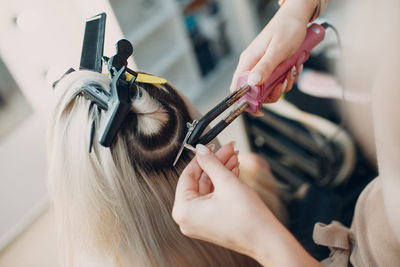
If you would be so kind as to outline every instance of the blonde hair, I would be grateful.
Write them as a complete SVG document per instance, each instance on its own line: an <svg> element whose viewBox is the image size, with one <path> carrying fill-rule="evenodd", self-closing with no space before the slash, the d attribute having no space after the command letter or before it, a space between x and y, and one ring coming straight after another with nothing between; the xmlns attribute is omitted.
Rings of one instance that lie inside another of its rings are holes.
<svg viewBox="0 0 400 267"><path fill-rule="evenodd" d="M89 133L92 120L101 117L103 113L78 93L86 86L94 86L109 90L110 80L101 74L87 71L80 71L68 75L56 86L57 100L51 119L48 136L49 176L49 189L53 202L60 238L62 262L67 266L256 266L259 264L248 257L209 243L185 237L171 218L171 213L176 185L179 175L190 159L190 154L185 152L176 167L171 167L178 148L177 144L183 138L185 123L192 119L184 102L169 84L159 88L151 85L139 84L138 91L132 96L132 109L114 142L110 148L103 147L94 140L92 153L88 153Z"/></svg>

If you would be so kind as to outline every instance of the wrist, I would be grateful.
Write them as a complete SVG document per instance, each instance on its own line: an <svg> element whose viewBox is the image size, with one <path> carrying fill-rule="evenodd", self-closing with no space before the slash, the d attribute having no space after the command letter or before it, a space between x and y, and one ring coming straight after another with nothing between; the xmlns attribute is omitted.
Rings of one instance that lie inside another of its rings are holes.
<svg viewBox="0 0 400 267"><path fill-rule="evenodd" d="M320 13L321 4L321 0L285 0L281 5L281 7L278 12L283 13L287 17L291 17L297 19L306 25L311 21L318 17Z"/></svg>
<svg viewBox="0 0 400 267"><path fill-rule="evenodd" d="M251 256L264 266L321 266L319 262L312 258L289 231L272 215L264 220L263 227L259 226L259 231L256 231L252 248L252 254Z"/></svg>

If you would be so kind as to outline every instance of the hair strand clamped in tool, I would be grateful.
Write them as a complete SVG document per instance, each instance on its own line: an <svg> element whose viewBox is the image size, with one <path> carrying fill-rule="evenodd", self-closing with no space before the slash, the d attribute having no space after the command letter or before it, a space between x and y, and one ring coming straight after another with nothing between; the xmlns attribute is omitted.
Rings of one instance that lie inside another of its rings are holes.
<svg viewBox="0 0 400 267"><path fill-rule="evenodd" d="M188 131L181 145L177 155L173 164L174 165L176 164L184 148L187 148L191 150L196 150L192 148L198 144L202 144L204 145L208 143L216 137L220 133L235 119L244 112L247 107L247 102L242 102L237 104L239 99L243 97L249 90L249 86L246 85L241 88L233 93L222 101L206 114L198 121L195 120L191 123L187 123ZM234 104L238 105L224 118L206 133L203 136L203 133L210 124L213 121L226 110Z"/></svg>

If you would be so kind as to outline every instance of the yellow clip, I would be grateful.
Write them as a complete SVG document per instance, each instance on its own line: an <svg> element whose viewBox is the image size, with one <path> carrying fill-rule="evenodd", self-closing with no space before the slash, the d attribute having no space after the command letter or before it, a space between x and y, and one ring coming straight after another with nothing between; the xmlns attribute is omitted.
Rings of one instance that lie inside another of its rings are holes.
<svg viewBox="0 0 400 267"><path fill-rule="evenodd" d="M156 76L140 73L139 73L135 81L144 83L153 84L163 84L167 83L167 80L163 78ZM133 77L133 75L127 72L126 73L126 81L129 82Z"/></svg>

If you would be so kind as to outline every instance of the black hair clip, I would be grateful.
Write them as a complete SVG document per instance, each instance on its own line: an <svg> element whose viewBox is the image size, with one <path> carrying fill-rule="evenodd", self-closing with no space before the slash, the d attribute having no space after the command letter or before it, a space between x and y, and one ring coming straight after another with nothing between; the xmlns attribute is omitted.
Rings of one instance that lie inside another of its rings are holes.
<svg viewBox="0 0 400 267"><path fill-rule="evenodd" d="M102 73L102 63L104 60L111 79L110 91L109 92L95 86L87 87L83 88L79 94L91 101L91 109L93 108L94 116L90 131L89 144L89 154L91 151L96 128L99 143L103 146L110 147L130 110L131 104L131 96L136 93L136 87L133 82L138 82L156 84L163 84L167 82L165 79L155 76L147 74L135 72L127 67L127 61L134 51L132 45L128 40L124 39L119 40L116 45L116 54L110 58L103 56L105 34L106 16L105 12L90 18L86 22L86 23L79 70L90 70ZM76 70L70 68L60 79L53 83L53 89L63 77ZM100 119L97 118L102 111ZM100 125L95 125L98 120Z"/></svg>
<svg viewBox="0 0 400 267"><path fill-rule="evenodd" d="M88 19L87 18L79 68L81 70L90 70L102 73L102 62L105 61L111 79L110 92L106 91L96 86L86 87L78 94L91 101L90 109L95 109L89 137L89 154L91 151L96 128L97 130L98 140L101 145L106 147L110 147L117 133L130 110L131 102L131 98L130 93L133 83L138 75L137 73L127 68L127 60L132 54L133 48L130 42L124 39L120 40L116 45L116 53L112 58L103 57L106 17L106 13L102 13ZM58 82L68 74L76 71L71 67L61 78L53 83L53 89L58 83ZM98 116L102 110L104 112L98 120ZM127 80L126 73L127 71L130 77ZM97 120L100 125L96 125Z"/></svg>
<svg viewBox="0 0 400 267"><path fill-rule="evenodd" d="M99 121L100 125L96 125L96 118L93 119L90 133L89 144L89 154L91 151L95 132L97 128L98 141L101 145L106 147L110 147L117 133L126 117L129 112L131 104L130 89L135 79L131 79L127 83L125 71L128 71L127 66L127 60L132 54L133 48L130 42L124 39L120 40L116 45L116 54L109 59L103 56L105 25L106 14L102 13L89 19L86 23L85 33L81 56L80 69L87 69L102 73L102 61L105 61L111 78L110 92L105 91L94 86L83 88L82 95L97 105L98 110L97 115L101 110L104 111ZM137 75L136 72L131 71L128 73L132 73Z"/></svg>

